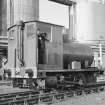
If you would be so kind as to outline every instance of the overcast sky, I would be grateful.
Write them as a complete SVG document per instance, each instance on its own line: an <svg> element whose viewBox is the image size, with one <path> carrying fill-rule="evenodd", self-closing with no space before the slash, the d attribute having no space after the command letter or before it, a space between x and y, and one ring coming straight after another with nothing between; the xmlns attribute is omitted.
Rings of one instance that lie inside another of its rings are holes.
<svg viewBox="0 0 105 105"><path fill-rule="evenodd" d="M39 0L40 2L39 1L40 7L39 6L40 10L40 14L39 12L40 18L40 20L43 21L52 23L65 26L68 27L69 22L67 21L69 20L68 17L68 6L63 5L53 2L46 0Z"/></svg>

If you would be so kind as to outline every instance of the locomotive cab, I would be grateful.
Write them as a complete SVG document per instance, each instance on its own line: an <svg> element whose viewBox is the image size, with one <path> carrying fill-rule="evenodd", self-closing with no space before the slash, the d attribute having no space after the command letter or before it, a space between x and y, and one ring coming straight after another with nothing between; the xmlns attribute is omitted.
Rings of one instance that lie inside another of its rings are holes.
<svg viewBox="0 0 105 105"><path fill-rule="evenodd" d="M51 71L61 70L62 69L63 61L63 49L62 42L63 44L62 37L62 30L63 26L61 26L53 24L37 21L28 22L24 22L20 21L19 23L13 26L8 29L8 62L7 67L8 71L11 71L11 78L15 78L19 79L20 78L23 82L23 79L31 78L35 79L44 77L43 76L44 72L46 72L46 70ZM41 74L43 75L40 75Z"/></svg>

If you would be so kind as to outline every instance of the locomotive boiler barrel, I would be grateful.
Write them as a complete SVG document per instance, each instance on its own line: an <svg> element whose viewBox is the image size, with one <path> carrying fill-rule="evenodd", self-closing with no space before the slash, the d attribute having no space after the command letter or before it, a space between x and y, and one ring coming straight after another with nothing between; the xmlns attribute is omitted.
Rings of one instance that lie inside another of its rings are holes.
<svg viewBox="0 0 105 105"><path fill-rule="evenodd" d="M69 63L70 65L73 61L77 61L80 62L83 67L86 68L84 66L85 62L88 62L88 67L92 64L94 57L93 52L91 47L87 45L78 43L67 43L63 45L63 49L64 47L63 52L64 50L63 58L64 66L68 66Z"/></svg>

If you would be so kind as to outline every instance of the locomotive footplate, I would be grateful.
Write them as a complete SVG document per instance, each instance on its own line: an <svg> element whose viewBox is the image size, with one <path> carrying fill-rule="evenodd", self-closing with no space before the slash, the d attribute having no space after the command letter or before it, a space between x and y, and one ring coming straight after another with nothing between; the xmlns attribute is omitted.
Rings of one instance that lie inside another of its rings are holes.
<svg viewBox="0 0 105 105"><path fill-rule="evenodd" d="M105 82L97 82L95 83L87 83L85 86L84 84L85 89L87 87L94 87L105 86Z"/></svg>

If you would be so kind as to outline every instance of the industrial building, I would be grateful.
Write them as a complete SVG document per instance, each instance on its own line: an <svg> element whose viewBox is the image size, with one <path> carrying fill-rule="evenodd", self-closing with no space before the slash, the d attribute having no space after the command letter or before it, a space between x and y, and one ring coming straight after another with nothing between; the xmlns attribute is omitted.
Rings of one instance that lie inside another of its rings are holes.
<svg viewBox="0 0 105 105"><path fill-rule="evenodd" d="M85 0L87 1L78 2L75 8L75 12L73 13L76 13L72 16L71 17L72 20L71 21L72 24L69 25L74 28L70 33L73 38L82 43L87 43L93 48L94 52L94 56L95 56L94 60L95 64L93 65L98 66L99 66L100 62L104 68L105 62L104 64L105 60L105 29L104 31L105 23L105 6L104 1L94 0ZM73 21L72 17L74 16L74 21Z"/></svg>
<svg viewBox="0 0 105 105"><path fill-rule="evenodd" d="M60 25L53 22L47 22L40 20L40 3L42 0L0 0L1 7L0 12L1 16L0 35L0 91L1 89L0 96L0 105L8 105L12 104L21 105L27 105L50 104L55 104L66 101L69 104L74 104L73 99L76 104L84 104L88 105L87 103L91 104L90 101L96 101L94 99L101 96L97 96L103 92L105 93L105 32L104 28L105 26L105 1L103 0L45 0L53 4L59 3L67 6L68 12L67 11L69 22L68 20L69 26L68 28L63 25ZM105 98L102 98L102 103ZM91 97L94 97L93 100Z"/></svg>
<svg viewBox="0 0 105 105"><path fill-rule="evenodd" d="M69 13L70 17L69 19L70 23L69 25L70 27L70 31L67 32L69 33L63 33L68 35L64 37L71 39L69 40L74 40L79 42L82 43L87 43L92 46L93 50L94 48L95 56L96 64L97 66L99 61L100 63L100 59L104 66L104 59L101 59L104 58L105 58L104 56L105 48L104 50L105 44L104 46L105 40L105 35L104 37L105 31L104 29L105 25L105 12L104 14L105 6L105 1L103 0L72 0L77 4L69 8L70 9ZM26 21L40 20L39 13L40 12L39 5L39 0L29 0L31 1L25 0L1 0L0 3L1 7L0 12L0 24L1 22L0 29L0 55L7 56L7 50L6 50L8 45L7 44L7 28L8 28L17 23L17 21L21 20ZM101 58L99 57L98 58L98 54L100 56L100 51L102 52L101 55L102 55ZM102 51L101 50L99 46L101 43Z"/></svg>

